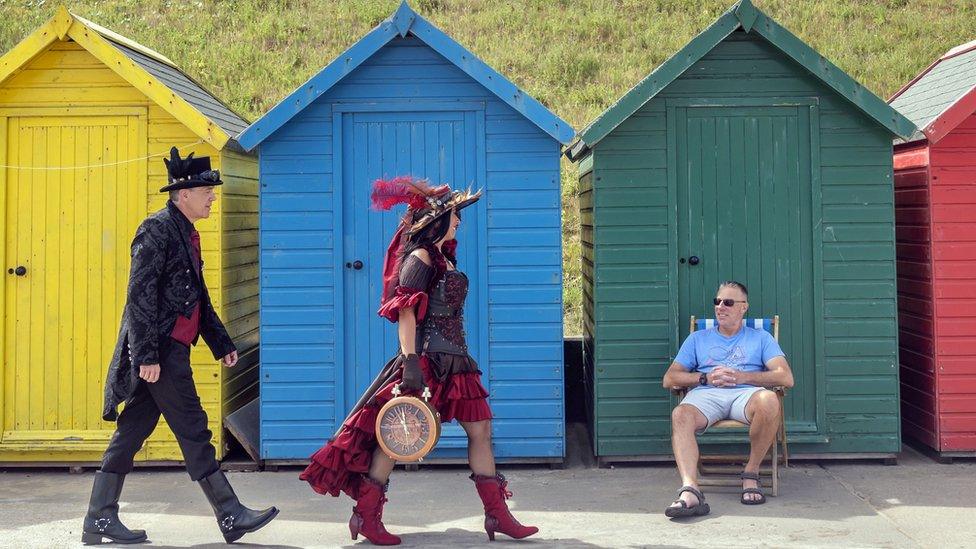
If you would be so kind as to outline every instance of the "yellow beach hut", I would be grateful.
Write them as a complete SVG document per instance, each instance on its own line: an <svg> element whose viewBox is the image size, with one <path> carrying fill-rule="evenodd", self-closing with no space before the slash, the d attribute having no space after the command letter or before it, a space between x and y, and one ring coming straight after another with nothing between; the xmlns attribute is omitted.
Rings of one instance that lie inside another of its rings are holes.
<svg viewBox="0 0 976 549"><path fill-rule="evenodd" d="M156 191L165 184L166 173L161 157L175 144L183 154L209 155L225 181L211 217L199 223L207 278L213 301L242 354L241 363L233 369L221 368L202 344L192 350L194 376L221 458L225 450L222 418L257 396L258 316L257 161L232 140L248 123L162 55L58 7L54 16L0 58L0 257L4 257L0 331L0 463L73 463L98 461L115 426L100 419L105 374L117 335L129 268L129 244L140 221L165 204L166 196ZM143 463L183 459L171 431L162 422L136 458Z"/></svg>

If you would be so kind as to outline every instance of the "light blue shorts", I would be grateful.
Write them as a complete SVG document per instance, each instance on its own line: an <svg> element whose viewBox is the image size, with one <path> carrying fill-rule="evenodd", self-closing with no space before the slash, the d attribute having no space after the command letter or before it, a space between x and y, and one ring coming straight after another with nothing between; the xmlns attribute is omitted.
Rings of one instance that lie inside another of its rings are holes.
<svg viewBox="0 0 976 549"><path fill-rule="evenodd" d="M697 434L702 434L712 425L720 420L731 419L746 424L750 423L746 416L745 409L752 395L765 388L749 386L738 388L700 387L690 390L681 403L695 407L707 418L708 423L705 429L697 432Z"/></svg>

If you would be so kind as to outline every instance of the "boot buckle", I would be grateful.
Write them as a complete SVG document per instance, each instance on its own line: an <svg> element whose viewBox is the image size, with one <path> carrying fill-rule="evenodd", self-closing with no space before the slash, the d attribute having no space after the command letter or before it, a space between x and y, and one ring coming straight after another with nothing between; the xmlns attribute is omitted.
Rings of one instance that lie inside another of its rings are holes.
<svg viewBox="0 0 976 549"><path fill-rule="evenodd" d="M94 525L98 530L100 532L104 532L111 523L111 518L99 518L94 521Z"/></svg>

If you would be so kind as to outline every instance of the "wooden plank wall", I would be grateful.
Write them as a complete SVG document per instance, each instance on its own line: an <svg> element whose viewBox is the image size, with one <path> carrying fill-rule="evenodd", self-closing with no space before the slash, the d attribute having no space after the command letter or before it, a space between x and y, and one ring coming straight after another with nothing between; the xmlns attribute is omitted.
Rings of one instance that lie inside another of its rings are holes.
<svg viewBox="0 0 976 549"><path fill-rule="evenodd" d="M937 448L942 451L976 451L976 313L971 304L976 295L976 115L972 115L930 149L931 183L932 263L935 303L936 361L938 381L938 408L939 436Z"/></svg>
<svg viewBox="0 0 976 549"><path fill-rule="evenodd" d="M582 325L583 339L582 343L584 379L586 386L585 395L588 399L585 405L588 423L593 427L590 434L594 437L593 445L599 437L598 431L599 425L594 420L595 405L594 380L596 328L595 316L596 302L594 298L595 281L594 276L594 239L594 223L593 180L595 176L591 155L579 161L579 194L581 249L581 279L583 298L582 308L583 312Z"/></svg>
<svg viewBox="0 0 976 549"><path fill-rule="evenodd" d="M221 155L220 168L224 185L219 187L222 216L220 237L221 265L220 285L221 291L221 317L239 352L239 364L232 369L221 368L222 377L221 410L224 417L259 396L259 371L258 224L258 162L256 154L247 154L226 150Z"/></svg>
<svg viewBox="0 0 976 549"><path fill-rule="evenodd" d="M938 432L938 379L935 363L935 332L932 269L932 240L929 184L928 145L924 142L920 145L900 145L895 152L895 188L897 251L899 347L902 423L905 436L918 440L937 448Z"/></svg>

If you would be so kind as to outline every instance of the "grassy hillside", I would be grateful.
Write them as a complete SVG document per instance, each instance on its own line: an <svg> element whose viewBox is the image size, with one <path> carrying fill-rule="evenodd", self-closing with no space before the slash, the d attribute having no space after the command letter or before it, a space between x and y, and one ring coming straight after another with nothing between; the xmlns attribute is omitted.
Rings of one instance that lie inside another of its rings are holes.
<svg viewBox="0 0 976 549"><path fill-rule="evenodd" d="M411 0L418 11L574 126L580 129L729 7L731 0ZM258 117L396 9L399 0L264 0L204 1L154 0L76 0L66 3L76 13L163 53L251 121ZM976 3L962 0L756 0L757 5L874 92L886 98L949 47L976 38ZM575 168L564 161L563 192L564 208L566 334L580 333L579 244ZM0 0L0 50L5 51L52 15L57 3L48 1Z"/></svg>

